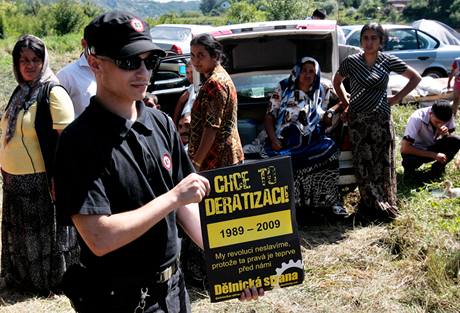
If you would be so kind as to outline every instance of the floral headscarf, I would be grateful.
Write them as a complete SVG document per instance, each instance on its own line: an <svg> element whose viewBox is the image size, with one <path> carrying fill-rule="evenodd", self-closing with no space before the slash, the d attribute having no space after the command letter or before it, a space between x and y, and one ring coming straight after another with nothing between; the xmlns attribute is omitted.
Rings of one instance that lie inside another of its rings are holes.
<svg viewBox="0 0 460 313"><path fill-rule="evenodd" d="M320 120L320 116L318 110L321 106L323 101L324 91L320 83L321 72L319 64L314 58L308 57L303 57L299 63L295 65L289 77L286 79L280 82L281 88L281 99L277 116L275 123L275 130L278 138L282 138L282 132L285 126L295 124L303 136L307 136L314 132ZM298 89L297 84L303 65L308 62L314 63L316 73L315 78L310 88L306 93L307 97L298 101L294 107L291 103L292 99L295 99L295 93Z"/></svg>
<svg viewBox="0 0 460 313"><path fill-rule="evenodd" d="M50 81L59 82L57 78L49 66L48 59L48 53L44 42L39 38L32 35L25 35L20 37L15 46L15 50L18 49L30 48L30 43L37 43L43 47L43 64L41 72L35 80L30 82L24 81L19 68L19 56L17 60L13 60L13 71L19 88L13 95L9 103L5 113L5 117L8 121L8 124L5 136L5 143L8 143L13 136L16 128L17 116L21 109L26 110L36 101L40 88L44 83Z"/></svg>

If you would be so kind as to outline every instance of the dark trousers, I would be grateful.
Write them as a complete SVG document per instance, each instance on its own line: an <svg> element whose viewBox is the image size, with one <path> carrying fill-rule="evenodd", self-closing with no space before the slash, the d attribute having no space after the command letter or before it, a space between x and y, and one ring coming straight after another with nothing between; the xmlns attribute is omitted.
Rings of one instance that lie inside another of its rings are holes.
<svg viewBox="0 0 460 313"><path fill-rule="evenodd" d="M74 277L75 280L67 282L65 293L69 298L75 311L79 313L95 313L99 312L122 313L140 312L151 313L191 313L191 307L188 293L186 289L183 274L179 268L167 282L161 283L139 284L137 279L129 278L108 278L107 281L96 281L91 277Z"/></svg>
<svg viewBox="0 0 460 313"><path fill-rule="evenodd" d="M450 135L440 139L436 141L434 145L431 146L426 150L438 153L442 153L446 155L447 159L446 164L442 164L437 161L432 164L431 169L434 172L439 173L443 172L447 163L453 159L460 148L460 137L455 135ZM418 168L424 163L428 163L434 160L430 158L421 157L413 155L402 154L402 165L406 173L414 172Z"/></svg>

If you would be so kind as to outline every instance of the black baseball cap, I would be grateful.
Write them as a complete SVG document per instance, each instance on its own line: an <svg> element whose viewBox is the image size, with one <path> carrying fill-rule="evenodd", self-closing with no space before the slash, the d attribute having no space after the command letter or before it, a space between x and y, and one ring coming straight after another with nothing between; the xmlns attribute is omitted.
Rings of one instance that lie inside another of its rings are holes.
<svg viewBox="0 0 460 313"><path fill-rule="evenodd" d="M112 11L103 14L93 19L84 29L84 38L87 42L90 54L106 56L115 59L122 59L137 55L150 51L161 56L165 56L165 52L152 42L149 26L146 22L130 13L121 11Z"/></svg>

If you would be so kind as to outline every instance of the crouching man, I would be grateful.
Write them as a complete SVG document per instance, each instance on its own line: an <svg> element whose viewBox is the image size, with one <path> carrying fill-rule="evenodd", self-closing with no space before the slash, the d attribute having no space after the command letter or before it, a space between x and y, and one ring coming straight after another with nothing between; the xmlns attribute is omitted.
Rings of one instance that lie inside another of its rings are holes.
<svg viewBox="0 0 460 313"><path fill-rule="evenodd" d="M404 168L405 174L409 176L415 174L415 170L425 163L432 162L430 173L430 177L434 178L442 176L445 170L446 164L452 160L460 148L460 137L452 134L455 129L452 107L446 103L435 103L430 107L418 109L410 117L406 127L404 136L401 142L401 146L402 164Z"/></svg>
<svg viewBox="0 0 460 313"><path fill-rule="evenodd" d="M97 90L88 107L62 134L57 153L56 193L58 209L64 221L72 222L78 230L81 248L80 264L67 271L63 283L63 290L70 299L77 312L190 312L190 303L178 261L180 245L176 223L202 248L202 242L198 204L210 190L209 182L203 176L196 174L170 118L162 112L145 106L142 100L145 96L152 70L164 52L151 42L148 24L129 13L113 11L95 18L86 28L88 48L88 62L96 78ZM243 300L257 298L259 291L247 289L242 295Z"/></svg>

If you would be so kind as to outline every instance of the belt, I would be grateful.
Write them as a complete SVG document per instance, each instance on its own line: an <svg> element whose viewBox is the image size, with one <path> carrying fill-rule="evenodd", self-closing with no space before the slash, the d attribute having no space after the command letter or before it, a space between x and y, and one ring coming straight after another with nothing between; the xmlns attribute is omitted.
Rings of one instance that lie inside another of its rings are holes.
<svg viewBox="0 0 460 313"><path fill-rule="evenodd" d="M174 275L178 268L178 260L176 259L171 265L167 267L163 270L155 274L156 281L158 283L162 283L166 282Z"/></svg>

